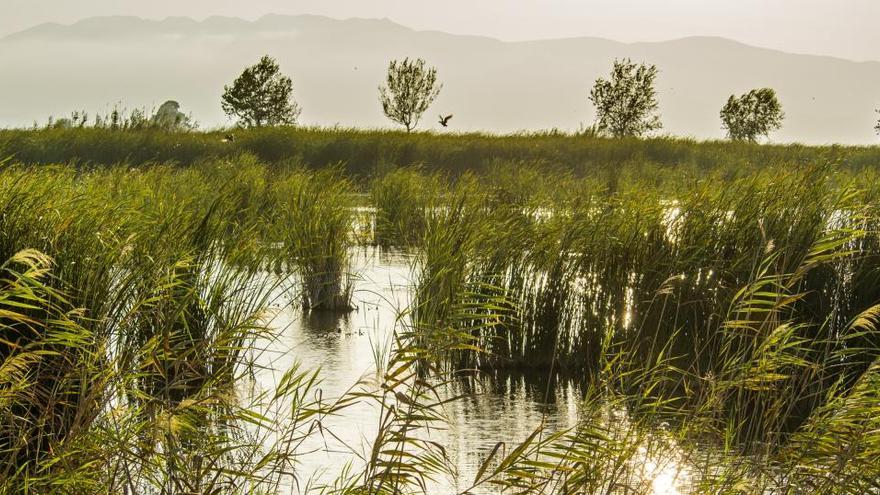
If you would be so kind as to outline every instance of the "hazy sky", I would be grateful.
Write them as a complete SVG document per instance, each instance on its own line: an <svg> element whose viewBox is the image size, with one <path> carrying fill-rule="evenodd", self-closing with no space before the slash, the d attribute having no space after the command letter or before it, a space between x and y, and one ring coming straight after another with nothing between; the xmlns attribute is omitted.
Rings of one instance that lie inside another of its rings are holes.
<svg viewBox="0 0 880 495"><path fill-rule="evenodd" d="M752 44L802 53L825 54L860 60L880 60L880 0L429 0L49 0L0 0L0 36L44 22L70 23L82 18L100 15L136 15L144 17L188 16L199 19L212 15L226 15L254 19L268 13L294 14L311 13L340 18L355 17L385 17L417 29L433 29L462 34L477 34L512 40L578 36L597 36L623 41L655 41L694 35L722 36Z"/></svg>

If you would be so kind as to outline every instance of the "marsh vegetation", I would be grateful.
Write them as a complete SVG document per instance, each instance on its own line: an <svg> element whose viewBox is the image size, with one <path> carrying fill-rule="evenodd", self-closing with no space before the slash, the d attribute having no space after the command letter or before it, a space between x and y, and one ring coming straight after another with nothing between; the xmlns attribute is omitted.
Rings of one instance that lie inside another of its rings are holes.
<svg viewBox="0 0 880 495"><path fill-rule="evenodd" d="M647 493L877 493L880 476L880 279L880 202L874 149L833 149L677 140L613 140L555 135L494 137L281 129L242 130L231 144L215 133L114 132L103 128L0 132L0 153L11 155L0 171L0 490L6 493ZM537 403L564 394L567 421L498 406L499 420L518 424L479 445L454 441L480 400L509 397L517 383L528 383ZM389 307L391 287L365 284L371 269L359 255L398 253L394 288L405 296ZM315 343L366 330L364 339L344 341L350 358L366 368L353 371L324 347L283 344L290 331L306 332ZM359 449L333 428L368 420ZM369 300L383 314L381 324L357 298L358 285L380 295ZM333 463L309 460L334 444ZM508 385L484 391L485 382Z"/></svg>

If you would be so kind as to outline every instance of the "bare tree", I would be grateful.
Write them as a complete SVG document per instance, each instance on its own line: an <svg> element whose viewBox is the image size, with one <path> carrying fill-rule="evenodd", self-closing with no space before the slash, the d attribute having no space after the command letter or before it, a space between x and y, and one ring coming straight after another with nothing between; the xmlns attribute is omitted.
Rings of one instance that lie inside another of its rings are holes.
<svg viewBox="0 0 880 495"><path fill-rule="evenodd" d="M435 67L426 67L426 62L422 59L411 60L406 57L403 61L393 60L389 63L386 84L379 87L380 99L384 113L390 120L404 126L409 133L417 126L421 117L438 95L442 87L437 81L437 72Z"/></svg>
<svg viewBox="0 0 880 495"><path fill-rule="evenodd" d="M658 71L655 65L636 64L627 59L614 61L610 79L598 78L595 83L589 98L596 108L597 115L596 130L600 133L617 137L640 136L648 132L662 128L658 108L654 83Z"/></svg>

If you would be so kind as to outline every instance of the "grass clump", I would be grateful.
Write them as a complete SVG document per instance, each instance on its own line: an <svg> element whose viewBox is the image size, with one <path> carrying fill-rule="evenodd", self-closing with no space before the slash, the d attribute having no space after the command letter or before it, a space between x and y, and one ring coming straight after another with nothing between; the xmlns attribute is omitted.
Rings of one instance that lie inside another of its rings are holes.
<svg viewBox="0 0 880 495"><path fill-rule="evenodd" d="M351 298L352 287L349 260L349 250L353 242L353 187L350 181L333 169L315 172L297 171L274 182L273 193L279 205L277 218L273 219L273 227L281 237L282 248L300 278L302 303L303 307L310 310L348 311L352 309Z"/></svg>
<svg viewBox="0 0 880 495"><path fill-rule="evenodd" d="M372 205L376 208L374 241L380 245L414 246L424 233L430 208L435 205L442 192L442 178L427 174L418 168L396 168L370 181L370 194Z"/></svg>

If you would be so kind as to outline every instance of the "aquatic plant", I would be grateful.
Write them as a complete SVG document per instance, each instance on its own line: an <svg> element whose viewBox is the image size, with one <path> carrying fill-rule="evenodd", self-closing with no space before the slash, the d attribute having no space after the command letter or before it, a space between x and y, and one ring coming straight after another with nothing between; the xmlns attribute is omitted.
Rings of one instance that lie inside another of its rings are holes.
<svg viewBox="0 0 880 495"><path fill-rule="evenodd" d="M351 309L351 274L349 270L349 249L353 241L352 184L334 169L315 172L299 171L277 180L273 185L273 193L280 206L274 226L282 237L283 248L299 277L302 288L302 302L304 309L346 311Z"/></svg>
<svg viewBox="0 0 880 495"><path fill-rule="evenodd" d="M678 478L680 486L707 493L870 493L877 488L878 322L880 231L876 174L833 163L735 171L673 168L658 179L655 166L629 166L616 176L584 176L548 163L492 161L492 174L435 174L428 169L396 169L363 182L347 177L344 167L320 170L266 163L239 152L188 166L34 166L6 163L0 172L0 414L0 492L248 493L314 489L344 493L422 493L444 478L455 477L447 450L430 433L447 425L445 387L476 370L528 369L539 376L569 375L584 386L575 429L558 431L540 423L524 442L499 437L470 480L455 479L462 493L497 490L531 493L651 493L657 477ZM293 367L268 391L254 385L267 344L278 338L270 322L285 287L309 310L350 308L352 223L358 191L369 191L377 212L378 241L413 249L413 304L398 318L393 347L377 370L340 397L324 397L319 390L323 372ZM308 441L327 434L323 420L359 402L376 408L378 423L365 454L325 487L312 484L297 463L315 447ZM643 153L670 154L674 143L645 141ZM403 142L430 149L429 136ZM348 141L328 155L366 145ZM239 141L277 135L247 134Z"/></svg>

